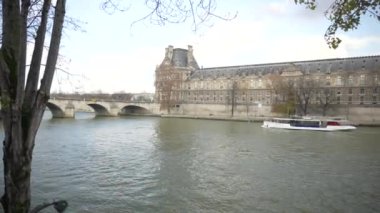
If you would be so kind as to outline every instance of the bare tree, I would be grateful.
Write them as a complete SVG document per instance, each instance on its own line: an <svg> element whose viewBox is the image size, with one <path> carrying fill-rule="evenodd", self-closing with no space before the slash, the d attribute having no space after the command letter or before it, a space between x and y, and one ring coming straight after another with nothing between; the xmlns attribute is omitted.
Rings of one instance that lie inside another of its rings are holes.
<svg viewBox="0 0 380 213"><path fill-rule="evenodd" d="M325 87L321 87L323 88L318 88L317 91L316 97L319 104L322 108L322 115L325 116L327 111L331 105L334 101L335 97L334 92L331 88Z"/></svg>
<svg viewBox="0 0 380 213"><path fill-rule="evenodd" d="M142 21L147 20L151 23L160 25L164 25L168 23L182 23L190 20L193 26L193 30L196 31L202 25L214 18L220 19L228 21L233 19L237 16L237 12L230 14L226 14L220 15L216 13L217 5L217 0L198 0L194 1L182 0L146 0L145 4L149 11L146 15L136 20L132 25L138 22ZM102 6L104 10L111 12L118 11L127 11L130 7L126 8L122 6L120 2L116 0L105 0Z"/></svg>
<svg viewBox="0 0 380 213"><path fill-rule="evenodd" d="M246 84L244 84L242 88L243 93L242 95L243 103L245 104L246 112L247 120L249 117L249 112L250 106L249 93L248 85Z"/></svg>
<svg viewBox="0 0 380 213"><path fill-rule="evenodd" d="M0 80L2 113L5 137L3 144L4 182L5 187L1 202L5 213L23 213L29 212L31 196L30 186L31 168L33 150L35 142L35 137L41 121L47 100L49 99L50 91L58 56L65 13L66 0L57 0L54 6L50 0L39 0L34 1L28 0L2 0L2 39L0 57ZM52 28L48 55L41 82L39 86L41 64L45 41L45 36L48 28L49 16L53 12ZM28 33L28 29L36 29L34 39L34 48L28 72L27 71L26 61ZM30 12L39 9L39 15L31 19L34 14ZM34 24L35 28L30 28L30 24Z"/></svg>
<svg viewBox="0 0 380 213"><path fill-rule="evenodd" d="M316 93L317 85L316 81L311 78L303 76L301 76L296 80L295 85L296 102L300 110L302 115L307 115L309 106Z"/></svg>
<svg viewBox="0 0 380 213"><path fill-rule="evenodd" d="M295 84L293 80L287 78L282 76L279 74L272 74L267 78L269 79L268 84L268 88L271 88L274 94L274 100L272 106L272 110L273 112L285 114L289 116L289 115L293 115L295 113L296 97L296 93Z"/></svg>
<svg viewBox="0 0 380 213"><path fill-rule="evenodd" d="M231 86L230 95L231 99L228 101L231 102L231 117L235 116L234 115L234 113L236 106L236 97L237 93L236 95L238 89L237 84L237 82L235 81L233 81Z"/></svg>
<svg viewBox="0 0 380 213"><path fill-rule="evenodd" d="M181 71L176 70L171 64L162 64L156 71L156 78L155 83L156 89L160 97L158 97L158 101L160 104L160 110L167 110L167 113L170 114L170 110L178 104L180 100L180 92L182 85L182 75Z"/></svg>

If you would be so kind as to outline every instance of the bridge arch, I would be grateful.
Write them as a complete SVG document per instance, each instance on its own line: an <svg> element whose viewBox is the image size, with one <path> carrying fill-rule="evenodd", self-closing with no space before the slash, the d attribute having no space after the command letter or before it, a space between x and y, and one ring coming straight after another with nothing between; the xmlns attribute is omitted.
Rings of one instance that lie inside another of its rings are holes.
<svg viewBox="0 0 380 213"><path fill-rule="evenodd" d="M86 105L90 106L95 112L96 116L110 116L110 113L108 109L104 106L100 104L96 103L90 103Z"/></svg>
<svg viewBox="0 0 380 213"><path fill-rule="evenodd" d="M63 109L59 106L51 102L47 102L46 105L51 112L52 113L52 117L55 118L61 118L65 117L65 113L64 109Z"/></svg>
<svg viewBox="0 0 380 213"><path fill-rule="evenodd" d="M153 114L149 110L143 107L134 105L127 105L122 108L119 113L121 115L144 115Z"/></svg>

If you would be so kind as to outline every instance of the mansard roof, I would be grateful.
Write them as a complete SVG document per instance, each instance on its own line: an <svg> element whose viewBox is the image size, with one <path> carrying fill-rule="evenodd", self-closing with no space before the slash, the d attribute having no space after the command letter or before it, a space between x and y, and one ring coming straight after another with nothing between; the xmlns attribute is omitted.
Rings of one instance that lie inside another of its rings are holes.
<svg viewBox="0 0 380 213"><path fill-rule="evenodd" d="M199 67L193 55L193 47L190 45L188 45L188 49L177 48L173 48L173 46L169 45L165 50L165 57L161 65L167 65L169 64L175 67L180 68L188 68L192 70L196 70L200 68Z"/></svg>
<svg viewBox="0 0 380 213"><path fill-rule="evenodd" d="M287 62L271 63L248 65L235 66L217 67L205 68L196 70L190 77L192 79L213 78L224 77L243 76L258 75L258 76L276 72L281 72L286 70L293 69L299 70L303 72L314 72L327 73L339 71L351 72L355 71L364 70L372 72L373 71L380 71L380 54L375 56L354 57L346 58L323 59L319 60L299 61Z"/></svg>
<svg viewBox="0 0 380 213"><path fill-rule="evenodd" d="M174 66L179 67L184 67L188 66L188 57L187 59L188 50L180 48L175 48L174 50L173 48L173 53L171 61Z"/></svg>

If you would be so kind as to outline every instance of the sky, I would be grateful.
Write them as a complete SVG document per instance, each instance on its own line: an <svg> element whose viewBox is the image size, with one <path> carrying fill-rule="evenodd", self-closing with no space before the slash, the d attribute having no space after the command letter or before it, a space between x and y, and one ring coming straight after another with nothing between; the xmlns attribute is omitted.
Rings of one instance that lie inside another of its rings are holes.
<svg viewBox="0 0 380 213"><path fill-rule="evenodd" d="M329 24L324 15L324 10L331 4L331 0L320 0L316 11L307 10L304 6L295 5L293 0L275 0L259 1L237 0L217 0L217 8L215 13L222 16L238 14L235 18L229 21L213 18L195 30L190 22L160 26L146 21L134 22L148 13L148 9L141 0L115 0L126 10L122 12L113 12L102 10L101 5L104 0L68 0L67 5L67 15L79 20L81 30L66 29L63 36L61 46L61 60L53 84L52 92L78 93L87 93L94 92L111 93L124 92L129 93L154 92L154 74L156 66L160 64L164 57L166 46L172 45L176 48L185 48L189 45L193 46L195 59L202 68L213 67L307 60L376 55L380 55L380 22L370 17L365 17L357 30L349 32L338 32L338 36L344 41L337 50L329 49L323 36Z"/></svg>

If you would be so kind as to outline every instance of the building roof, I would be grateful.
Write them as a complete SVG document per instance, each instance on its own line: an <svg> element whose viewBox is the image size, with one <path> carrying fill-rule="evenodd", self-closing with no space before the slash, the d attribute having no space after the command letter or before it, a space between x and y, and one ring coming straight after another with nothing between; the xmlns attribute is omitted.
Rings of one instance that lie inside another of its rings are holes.
<svg viewBox="0 0 380 213"><path fill-rule="evenodd" d="M347 58L341 58L327 59L304 61L283 62L247 65L205 68L196 70L191 76L191 79L213 78L224 77L243 76L258 75L258 76L276 72L280 72L291 69L295 69L299 70L303 72L316 72L327 73L339 71L344 71L349 72L362 70L371 71L379 71L380 67L380 55L376 55L374 56L355 57Z"/></svg>

